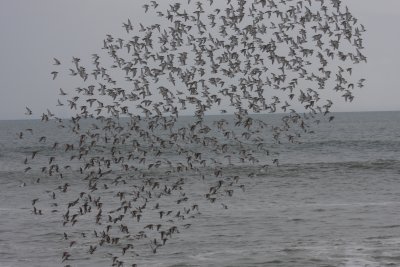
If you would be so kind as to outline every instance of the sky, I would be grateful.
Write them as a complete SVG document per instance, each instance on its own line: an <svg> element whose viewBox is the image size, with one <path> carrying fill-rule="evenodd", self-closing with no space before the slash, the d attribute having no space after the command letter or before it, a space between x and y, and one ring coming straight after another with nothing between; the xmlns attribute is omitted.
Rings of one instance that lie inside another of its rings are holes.
<svg viewBox="0 0 400 267"><path fill-rule="evenodd" d="M55 106L59 93L58 88L51 79L50 72L54 70L53 57L70 62L73 56L87 58L92 54L100 51L105 35L109 33L114 35L125 34L121 24L130 18L133 24L151 19L144 13L142 6L145 0L71 0L67 1L59 0L0 0L0 7L0 120L11 119L25 119L26 105L33 110L42 110L46 107ZM355 97L352 103L341 102L335 105L334 111L377 111L400 110L400 93L397 82L399 75L400 54L398 50L400 46L400 0L342 0L343 4L347 5L352 13L366 27L367 31L363 37L365 49L364 53L368 58L368 63L359 65L360 71L367 80L364 87L354 91ZM164 0L172 3L175 1Z"/></svg>

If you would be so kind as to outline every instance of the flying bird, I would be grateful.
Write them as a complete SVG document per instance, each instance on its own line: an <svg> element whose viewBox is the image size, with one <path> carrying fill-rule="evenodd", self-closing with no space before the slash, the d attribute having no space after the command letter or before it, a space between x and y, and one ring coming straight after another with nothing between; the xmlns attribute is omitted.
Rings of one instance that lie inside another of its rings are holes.
<svg viewBox="0 0 400 267"><path fill-rule="evenodd" d="M26 107L26 110L25 115L32 115L32 110L30 108Z"/></svg>
<svg viewBox="0 0 400 267"><path fill-rule="evenodd" d="M53 66L54 65L60 65L61 64L59 60L55 58L53 58L54 62Z"/></svg>
<svg viewBox="0 0 400 267"><path fill-rule="evenodd" d="M226 198L235 197L237 190L242 194L249 194L245 189L249 180L260 175L268 175L266 166L273 164L280 168L279 157L267 148L267 143L274 142L276 147L285 142L295 143L319 121L332 121L334 117L330 115L333 103L323 89L331 85L336 93L346 101L352 102L354 86L363 87L365 79L353 80L358 77L357 64L366 63L361 37L365 29L339 1L289 1L259 0L255 1L227 0L223 9L218 1L209 0L205 2L189 0L165 4L152 1L142 6L150 22L147 26L142 20L133 26L130 18L121 25L126 31L126 38L107 34L100 45L100 52L89 55L89 61L74 56L66 69L73 88L62 85L56 105L62 112L72 112L70 118L59 118L49 110L42 114L42 123L55 122L57 129L68 137L46 135L46 130L32 132L38 149L25 156L24 167L26 172L38 169L41 176L33 179L48 181L49 209L60 215L64 238L67 242L60 261L65 262L73 259L76 264L95 256L106 247L112 266L124 266L145 248L156 254L179 233L194 230L201 205L220 205L223 213L228 207ZM204 183L203 200L193 196L190 186L199 182ZM264 121L266 114L282 112L281 119L271 122ZM33 214L42 215L42 211L34 207ZM54 81L60 70L51 72ZM32 115L32 111L27 107L25 115ZM20 132L21 141L29 139ZM60 65L60 61L54 58L54 65ZM41 197L40 205L45 205L45 199Z"/></svg>
<svg viewBox="0 0 400 267"><path fill-rule="evenodd" d="M56 76L57 78L58 72L56 71L52 71L51 73L53 76L53 78L51 79L55 80Z"/></svg>

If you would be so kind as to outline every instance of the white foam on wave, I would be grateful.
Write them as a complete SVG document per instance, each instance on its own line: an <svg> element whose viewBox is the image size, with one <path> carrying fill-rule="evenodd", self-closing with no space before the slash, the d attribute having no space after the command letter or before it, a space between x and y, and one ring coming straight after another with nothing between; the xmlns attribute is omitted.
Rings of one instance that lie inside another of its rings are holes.
<svg viewBox="0 0 400 267"><path fill-rule="evenodd" d="M231 255L235 255L244 254L242 253L246 251L244 250L231 249L227 249L225 250L221 250L210 252L205 252L194 255L189 255L189 258L194 259L198 261L209 261L222 258L222 256Z"/></svg>
<svg viewBox="0 0 400 267"><path fill-rule="evenodd" d="M369 252L370 248L364 246L360 246L356 244L352 245L350 245L345 247L343 264L340 266L347 267L379 267L380 263L373 260Z"/></svg>
<svg viewBox="0 0 400 267"><path fill-rule="evenodd" d="M310 203L304 204L304 206L308 206L325 207L347 206L386 206L399 205L400 203L400 202L394 201L386 201L382 202L358 202L338 203Z"/></svg>
<svg viewBox="0 0 400 267"><path fill-rule="evenodd" d="M321 243L316 246L305 246L300 248L308 250L312 254L321 260L336 262L337 266L344 267L379 267L382 265L373 259L371 252L374 250L373 247L369 247L358 243L336 244Z"/></svg>

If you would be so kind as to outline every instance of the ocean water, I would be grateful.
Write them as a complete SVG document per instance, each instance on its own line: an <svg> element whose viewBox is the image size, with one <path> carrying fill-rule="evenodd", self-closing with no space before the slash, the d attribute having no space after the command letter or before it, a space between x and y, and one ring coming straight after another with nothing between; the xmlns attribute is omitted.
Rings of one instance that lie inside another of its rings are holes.
<svg viewBox="0 0 400 267"><path fill-rule="evenodd" d="M400 112L365 112L361 113L336 113L334 122L322 123L314 129L314 134L302 136L299 144L283 144L275 147L273 151L279 151L279 167L271 164L266 168L258 164L221 166L225 173L243 175L240 182L245 185L245 190L236 190L232 197L221 199L212 204L203 199L212 178L207 176L203 179L188 176L184 185L185 191L191 202L199 204L199 209L194 218L179 222L183 225L191 223L189 228L184 227L153 254L148 243L135 244L141 252L139 256L130 251L122 256L126 267L136 263L140 266L238 266L288 266L332 266L365 267L400 266ZM72 176L64 177L62 183L70 183L72 189L58 199L59 207L47 207L51 193L61 183L59 178L43 179L37 184L38 173L25 171L24 159L37 149L46 149L52 142L40 143L26 132L23 141L15 134L29 128L50 139L67 141L72 137L63 130L50 125L45 127L37 121L0 121L0 266L111 266L110 254L114 252L112 247L100 247L92 254L87 253L89 246L94 242L92 221L83 219L74 228L62 225L62 199L73 200L86 184ZM104 205L110 205L118 200L113 191L102 192ZM43 216L33 216L31 200L39 197L38 205L43 209ZM144 225L158 217L156 212L142 217ZM64 251L71 251L71 260L61 262ZM165 170L153 169L152 176L165 176ZM176 203L160 203L167 209L173 209ZM69 231L71 238L64 241L63 233ZM43 163L38 159L31 167L39 166ZM77 240L77 244L70 248L70 240ZM61 157L59 160L67 164L70 159ZM168 158L173 162L175 157L172 153ZM87 233L85 238L81 237L82 233ZM250 177L245 174L253 172ZM51 156L50 149L47 156Z"/></svg>

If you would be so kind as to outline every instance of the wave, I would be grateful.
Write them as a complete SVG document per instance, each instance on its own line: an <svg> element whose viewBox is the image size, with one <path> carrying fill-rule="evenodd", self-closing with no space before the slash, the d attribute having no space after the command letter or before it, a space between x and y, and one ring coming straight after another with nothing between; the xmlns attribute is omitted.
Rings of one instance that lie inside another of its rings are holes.
<svg viewBox="0 0 400 267"><path fill-rule="evenodd" d="M371 150L375 153L388 152L395 152L399 151L400 147L400 140L389 139L385 140L367 140L353 139L349 140L341 139L336 139L334 140L309 140L303 141L299 144L293 145L286 145L285 148L286 151L299 151L310 150L325 151L329 150L338 151L346 151L351 150L354 152L359 152L367 150Z"/></svg>
<svg viewBox="0 0 400 267"><path fill-rule="evenodd" d="M366 170L370 169L374 170L387 169L400 169L400 160L390 159L376 159L378 160L354 161L346 161L324 162L325 161L319 162L309 162L298 164L300 163L292 163L282 164L278 167L272 167L269 169L277 170L294 171L305 170L309 171L327 169L360 169Z"/></svg>

